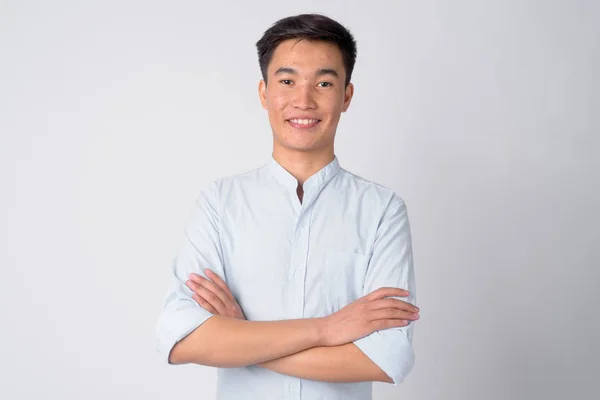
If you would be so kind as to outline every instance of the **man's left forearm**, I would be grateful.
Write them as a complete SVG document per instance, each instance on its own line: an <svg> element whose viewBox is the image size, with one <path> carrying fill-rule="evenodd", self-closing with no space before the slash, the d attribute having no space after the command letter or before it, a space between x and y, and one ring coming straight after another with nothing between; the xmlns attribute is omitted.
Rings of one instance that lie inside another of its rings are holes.
<svg viewBox="0 0 600 400"><path fill-rule="evenodd" d="M288 356L258 364L257 365L279 373L306 379L330 382L350 382L377 381L393 383L392 379L374 363L352 342L341 346L325 347L315 347Z"/></svg>

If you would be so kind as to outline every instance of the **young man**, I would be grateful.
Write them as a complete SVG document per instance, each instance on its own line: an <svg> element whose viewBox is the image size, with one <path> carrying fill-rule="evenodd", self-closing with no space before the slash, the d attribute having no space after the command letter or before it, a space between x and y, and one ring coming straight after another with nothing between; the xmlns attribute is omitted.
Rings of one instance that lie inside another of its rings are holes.
<svg viewBox="0 0 600 400"><path fill-rule="evenodd" d="M348 109L353 95L351 76L356 57L356 45L351 33L331 18L312 14L283 18L266 31L257 44L263 79L259 82L259 98L268 113L273 135L272 160L258 169L215 181L199 195L186 229L185 239L174 262L172 280L157 327L158 349L170 364L193 363L218 367L218 399L371 399L372 380L400 384L415 364L412 343L413 320L418 319L410 232L406 205L393 191L343 170L334 152L334 140L340 115Z"/></svg>

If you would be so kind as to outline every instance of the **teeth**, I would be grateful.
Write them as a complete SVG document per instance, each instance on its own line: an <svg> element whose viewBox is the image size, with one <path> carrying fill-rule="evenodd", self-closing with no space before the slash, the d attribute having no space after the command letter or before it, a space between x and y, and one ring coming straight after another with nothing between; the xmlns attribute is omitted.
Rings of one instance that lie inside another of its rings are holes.
<svg viewBox="0 0 600 400"><path fill-rule="evenodd" d="M294 123L306 125L311 124L318 122L318 119L291 119L290 121Z"/></svg>

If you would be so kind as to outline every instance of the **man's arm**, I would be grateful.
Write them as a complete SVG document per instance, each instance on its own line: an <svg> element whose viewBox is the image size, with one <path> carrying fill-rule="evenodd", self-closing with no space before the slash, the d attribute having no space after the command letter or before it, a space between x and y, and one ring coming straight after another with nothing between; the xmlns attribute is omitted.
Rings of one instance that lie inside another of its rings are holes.
<svg viewBox="0 0 600 400"><path fill-rule="evenodd" d="M412 250L412 241L406 204L394 193L389 205L380 223L365 278L363 289L365 293L382 286L398 287L408 290L410 294L407 298L401 299L416 307L416 289ZM412 335L415 323L411 321L407 326L377 331L353 342L357 347L386 373L393 381L394 386L400 384L413 368L415 360L412 344Z"/></svg>
<svg viewBox="0 0 600 400"><path fill-rule="evenodd" d="M406 296L406 292L397 288L381 288L359 299L327 317L279 321L247 321L241 316L231 316L236 314L233 296L228 290L224 281L212 274L218 285L205 279L202 284L189 284L199 296L207 296L200 303L209 310L214 310L217 314L173 347L170 358L171 363L192 363L220 367L240 367L275 360L271 365L288 371L290 367L294 368L294 376L300 376L315 365L320 365L323 371L343 367L345 362L357 363L357 368L352 376L353 381L368 380L375 375L379 380L388 381L378 368L350 342L378 330L407 325L407 320L413 318L414 307L389 297ZM336 356L336 364L323 364L327 356ZM299 353L312 347L319 351ZM324 351L332 347L334 351ZM204 291L200 286L208 288ZM224 290L218 290L220 285Z"/></svg>
<svg viewBox="0 0 600 400"><path fill-rule="evenodd" d="M370 359L353 343L349 343L340 346L330 347L316 347L288 356L258 364L260 366L279 373L306 379L330 382L352 382L377 381L393 383L392 379L378 366Z"/></svg>
<svg viewBox="0 0 600 400"><path fill-rule="evenodd" d="M175 345L171 352L169 362L174 364L191 363L223 368L232 367L241 367L279 358L321 345L323 336L316 319L304 319L277 321L248 321L224 316L216 315Z"/></svg>
<svg viewBox="0 0 600 400"><path fill-rule="evenodd" d="M163 307L157 322L155 332L157 349L165 362L170 363L170 353L175 345L215 315L200 307L192 297L192 291L184 284L190 272L203 275L204 269L210 265L214 270L224 276L223 260L219 236L220 225L218 203L218 184L214 182L202 190L196 199L185 227L184 236L178 252L173 261L169 286L163 302Z"/></svg>

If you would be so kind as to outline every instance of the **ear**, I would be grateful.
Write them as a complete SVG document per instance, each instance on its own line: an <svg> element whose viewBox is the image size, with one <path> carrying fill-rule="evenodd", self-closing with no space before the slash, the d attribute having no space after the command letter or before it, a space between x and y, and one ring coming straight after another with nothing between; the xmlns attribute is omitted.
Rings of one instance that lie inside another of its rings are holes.
<svg viewBox="0 0 600 400"><path fill-rule="evenodd" d="M267 110L267 100L266 95L267 85L264 80L265 79L261 79L259 83L258 88L259 96L262 107L266 110Z"/></svg>
<svg viewBox="0 0 600 400"><path fill-rule="evenodd" d="M342 108L342 112L346 112L346 111L350 105L354 92L354 85L351 83L349 83L345 90L343 107Z"/></svg>

